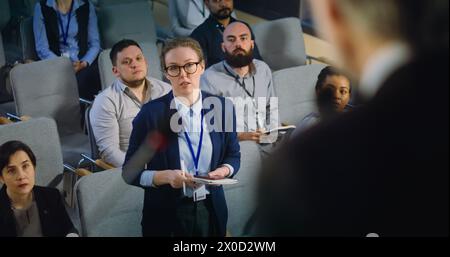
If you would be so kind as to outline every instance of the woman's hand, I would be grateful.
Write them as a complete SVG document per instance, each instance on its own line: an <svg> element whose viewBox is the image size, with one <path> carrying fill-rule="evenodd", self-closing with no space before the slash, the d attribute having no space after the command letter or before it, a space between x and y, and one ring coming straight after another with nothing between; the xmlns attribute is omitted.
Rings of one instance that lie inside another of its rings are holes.
<svg viewBox="0 0 450 257"><path fill-rule="evenodd" d="M187 187L195 188L196 184L192 181L193 176L191 174L184 172L180 170L165 170L163 171L157 171L154 176L153 179L153 184L157 186L165 185L168 184L173 188L178 189L183 187L183 183L185 183Z"/></svg>
<svg viewBox="0 0 450 257"><path fill-rule="evenodd" d="M208 172L208 177L212 179L223 179L229 176L230 172L231 172L229 168L225 166L223 166L219 168L209 173Z"/></svg>
<svg viewBox="0 0 450 257"><path fill-rule="evenodd" d="M263 135L265 131L260 129L254 132L239 132L238 134L237 132L239 141L253 141L259 143L260 141L261 136Z"/></svg>

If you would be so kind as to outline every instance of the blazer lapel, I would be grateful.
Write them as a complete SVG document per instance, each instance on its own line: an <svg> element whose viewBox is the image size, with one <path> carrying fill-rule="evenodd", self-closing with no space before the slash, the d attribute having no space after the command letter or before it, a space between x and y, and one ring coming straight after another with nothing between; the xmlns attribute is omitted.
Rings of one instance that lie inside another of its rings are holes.
<svg viewBox="0 0 450 257"><path fill-rule="evenodd" d="M212 124L211 125L208 121L207 123L208 131L210 131L210 135L212 146L211 172L212 171L213 171L218 167L221 155L221 147L222 145L220 136L215 130L214 132L215 117L222 117L222 113L215 113L213 116ZM204 116L207 117L207 114L213 110L217 112L217 109L204 109ZM202 91L202 96L203 100L207 97L211 97L211 96Z"/></svg>
<svg viewBox="0 0 450 257"><path fill-rule="evenodd" d="M0 236L17 236L15 225L15 220L13 212L11 209L11 204L7 195L6 191L6 187L4 184L2 188L0 191Z"/></svg>
<svg viewBox="0 0 450 257"><path fill-rule="evenodd" d="M170 167L173 169L179 169L181 168L180 161L179 146L178 141L178 135L175 133L170 129L170 136L168 144L167 155L166 153L167 166L165 167ZM176 114L177 110L171 107L172 100L174 99L173 94L172 92L169 97L167 99L167 103L168 109L166 118L168 123L166 127L170 128L170 123L171 117Z"/></svg>

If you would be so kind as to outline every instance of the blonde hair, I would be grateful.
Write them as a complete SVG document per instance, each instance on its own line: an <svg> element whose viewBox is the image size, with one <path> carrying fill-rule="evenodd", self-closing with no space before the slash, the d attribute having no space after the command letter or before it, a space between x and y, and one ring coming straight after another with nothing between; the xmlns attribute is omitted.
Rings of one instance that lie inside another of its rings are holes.
<svg viewBox="0 0 450 257"><path fill-rule="evenodd" d="M161 66L161 70L165 72L166 70L166 63L165 58L168 52L172 50L177 48L184 47L190 48L195 51L198 57L200 62L204 61L204 57L203 52L199 43L195 40L191 38L185 37L181 38L178 38L167 40L162 50L160 60Z"/></svg>

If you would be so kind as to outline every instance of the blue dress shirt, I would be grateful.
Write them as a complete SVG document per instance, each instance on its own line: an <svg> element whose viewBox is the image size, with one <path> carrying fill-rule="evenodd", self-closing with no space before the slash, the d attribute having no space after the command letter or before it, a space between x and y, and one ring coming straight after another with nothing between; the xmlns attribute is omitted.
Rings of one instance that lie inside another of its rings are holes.
<svg viewBox="0 0 450 257"><path fill-rule="evenodd" d="M56 0L47 0L47 6L52 7L58 14L62 21L63 26L65 31L70 15L71 17L68 32L67 41L67 45L64 45L64 40L63 33L60 26L58 26L59 30L59 45L61 54L67 53L72 62L77 61L85 61L89 64L92 64L95 60L101 49L100 46L99 34L97 24L97 17L95 13L95 7L89 2L90 7L89 10L88 35L88 50L85 55L81 60L78 58L79 50L78 43L76 38L78 31L78 23L76 17L76 10L85 3L80 0L74 0L73 10L69 13L63 14L58 11ZM58 57L57 55L50 50L43 16L40 3L38 2L35 7L33 21L33 28L35 40L36 51L39 58L43 60Z"/></svg>

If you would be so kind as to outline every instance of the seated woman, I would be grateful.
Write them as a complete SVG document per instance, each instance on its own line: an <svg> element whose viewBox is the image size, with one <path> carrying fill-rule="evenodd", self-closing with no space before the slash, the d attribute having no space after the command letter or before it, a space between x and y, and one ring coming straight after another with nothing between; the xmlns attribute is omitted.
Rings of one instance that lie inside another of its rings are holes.
<svg viewBox="0 0 450 257"><path fill-rule="evenodd" d="M45 236L55 237L74 236L78 236L77 231L74 227L65 209L60 193L57 189L35 186L35 177L36 157L29 147L20 141L9 141L0 146L0 182L4 184L0 191L0 236L36 237Z"/></svg>
<svg viewBox="0 0 450 257"><path fill-rule="evenodd" d="M215 180L234 176L240 168L240 150L236 130L233 103L221 97L211 95L200 90L200 76L204 73L205 64L202 51L197 41L189 38L169 40L163 48L161 56L161 65L172 87L172 91L165 95L144 105L133 122L133 128L123 170L123 176L126 182L144 188L145 192L142 226L144 236L225 236L228 212L222 186L208 186L193 183L193 175L201 175ZM165 135L164 143L154 154L149 150L146 157L139 160L141 145L148 145L148 134ZM128 169L129 166L138 166L138 172Z"/></svg>
<svg viewBox="0 0 450 257"><path fill-rule="evenodd" d="M43 60L63 56L69 57L73 64L78 84L79 95L83 98L93 100L94 96L101 88L100 80L97 61L97 57L100 51L100 44L95 7L87 0L40 0L35 7L33 21L33 27L36 51L39 58Z"/></svg>
<svg viewBox="0 0 450 257"><path fill-rule="evenodd" d="M301 132L306 130L314 125L321 120L325 120L333 117L337 114L345 112L353 108L349 103L352 89L349 78L341 72L331 66L327 66L322 70L318 76L317 82L315 86L315 91L317 99L317 103L319 112L313 112L304 117L296 129L292 132L291 136L299 135Z"/></svg>

